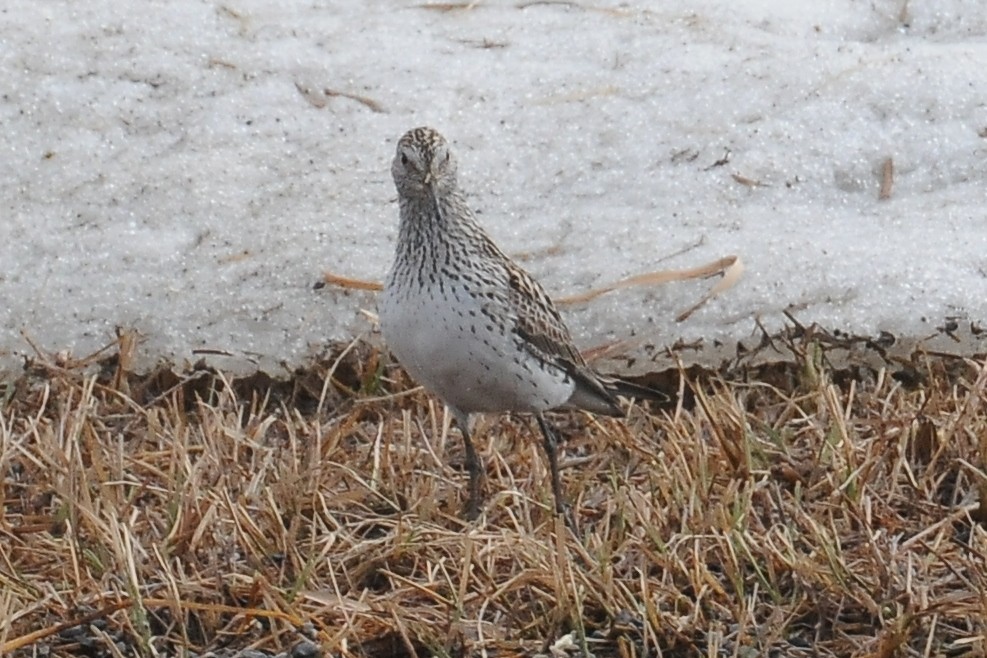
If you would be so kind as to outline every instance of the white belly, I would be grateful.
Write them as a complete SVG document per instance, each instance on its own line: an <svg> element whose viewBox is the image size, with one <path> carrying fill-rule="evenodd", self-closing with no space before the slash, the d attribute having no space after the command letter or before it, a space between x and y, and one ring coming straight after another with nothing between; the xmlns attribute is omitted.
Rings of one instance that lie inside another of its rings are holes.
<svg viewBox="0 0 987 658"><path fill-rule="evenodd" d="M519 340L510 327L504 328L482 313L480 303L460 288L447 288L440 298L438 288L412 288L387 289L380 297L380 317L382 332L389 348L412 377L451 407L465 413L513 411L536 412L564 405L572 395L575 385L561 370L544 366L517 344Z"/></svg>

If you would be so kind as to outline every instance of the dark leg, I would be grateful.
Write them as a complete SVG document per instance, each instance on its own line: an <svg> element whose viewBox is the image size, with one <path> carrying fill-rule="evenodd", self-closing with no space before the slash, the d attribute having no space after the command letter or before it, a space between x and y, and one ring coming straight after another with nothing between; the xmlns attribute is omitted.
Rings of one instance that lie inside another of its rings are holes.
<svg viewBox="0 0 987 658"><path fill-rule="evenodd" d="M483 470L481 461L472 442L468 426L468 416L454 411L462 435L465 451L465 463L469 476L469 496L463 511L464 516L469 520L475 520L479 515L483 501L482 492Z"/></svg>
<svg viewBox="0 0 987 658"><path fill-rule="evenodd" d="M565 500L562 489L558 463L557 447L558 441L554 431L540 412L536 417L544 439L543 445L549 461L553 494L555 499L555 508L556 514L563 515L568 525L575 531L575 521L570 507Z"/></svg>
<svg viewBox="0 0 987 658"><path fill-rule="evenodd" d="M472 443L468 430L463 428L462 432L465 450L466 464L469 475L469 497L464 509L464 515L469 521L478 518L482 505L482 486L483 474L481 461Z"/></svg>

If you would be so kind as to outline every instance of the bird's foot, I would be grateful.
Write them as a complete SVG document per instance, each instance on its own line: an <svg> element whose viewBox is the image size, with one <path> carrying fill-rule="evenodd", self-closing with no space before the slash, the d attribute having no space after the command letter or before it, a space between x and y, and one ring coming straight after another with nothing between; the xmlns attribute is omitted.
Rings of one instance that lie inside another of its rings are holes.
<svg viewBox="0 0 987 658"><path fill-rule="evenodd" d="M472 521L478 518L483 508L484 499L483 498L482 488L483 476L478 474L475 476L471 473L469 485L469 496L463 507L463 515L468 521Z"/></svg>
<svg viewBox="0 0 987 658"><path fill-rule="evenodd" d="M563 501L557 501L556 508L556 515L561 516L567 526L574 534L578 534L578 527L575 514L574 514L572 506L568 503Z"/></svg>

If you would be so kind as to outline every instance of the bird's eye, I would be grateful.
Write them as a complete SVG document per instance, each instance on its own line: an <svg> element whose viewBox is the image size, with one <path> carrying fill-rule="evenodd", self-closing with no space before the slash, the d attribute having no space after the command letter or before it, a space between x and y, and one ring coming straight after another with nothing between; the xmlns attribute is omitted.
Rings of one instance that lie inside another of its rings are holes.
<svg viewBox="0 0 987 658"><path fill-rule="evenodd" d="M401 164L407 166L409 161L409 160L406 154L402 153L401 156Z"/></svg>

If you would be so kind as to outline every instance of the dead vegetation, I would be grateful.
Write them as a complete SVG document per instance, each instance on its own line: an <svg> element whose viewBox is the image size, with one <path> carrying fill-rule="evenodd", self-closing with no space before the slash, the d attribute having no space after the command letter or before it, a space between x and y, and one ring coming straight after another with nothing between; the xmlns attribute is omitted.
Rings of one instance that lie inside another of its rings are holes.
<svg viewBox="0 0 987 658"><path fill-rule="evenodd" d="M567 439L564 482L581 526L575 535L553 516L551 491L534 430L524 417L486 418L476 432L488 472L486 514L474 525L459 519L465 484L459 437L438 407L376 351L361 344L283 382L260 375L236 380L204 368L178 374L165 370L139 377L128 372L126 353L77 364L40 360L0 389L0 655L169 655L223 649L286 650L306 625L328 656L510 655L683 656L983 656L987 601L987 552L984 445L987 440L987 370L982 360L918 358L918 380L903 383L882 369L864 377L827 370L823 342L791 343L793 360L781 370L665 373L679 404L667 409L632 408L623 422L576 413L558 416Z"/></svg>

